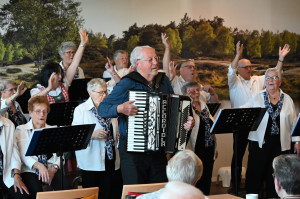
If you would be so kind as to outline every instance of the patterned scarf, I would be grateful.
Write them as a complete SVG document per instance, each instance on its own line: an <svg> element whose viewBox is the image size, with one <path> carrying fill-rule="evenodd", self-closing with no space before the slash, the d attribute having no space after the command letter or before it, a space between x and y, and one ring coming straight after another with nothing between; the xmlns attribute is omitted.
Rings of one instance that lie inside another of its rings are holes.
<svg viewBox="0 0 300 199"><path fill-rule="evenodd" d="M204 123L205 127L205 147L208 147L213 146L214 142L213 138L211 137L210 130L211 126L210 125L209 119L210 120L209 114L210 116L209 112L206 107L200 112L193 104L193 108L196 114L204 120L205 124Z"/></svg>
<svg viewBox="0 0 300 199"><path fill-rule="evenodd" d="M279 134L279 128L276 122L276 117L280 114L282 107L284 99L284 94L282 93L280 97L276 111L274 111L269 99L269 96L265 90L264 95L264 102L266 109L267 107L267 112L268 112L272 119L271 134L271 135L275 135Z"/></svg>
<svg viewBox="0 0 300 199"><path fill-rule="evenodd" d="M112 133L110 130L111 120L110 118L105 119L98 115L98 114L95 107L94 108L93 106L92 111L94 115L97 119L99 123L104 129L108 134L107 140L105 142L107 154L109 160L112 160L113 158L113 151L112 147L114 146L114 141Z"/></svg>
<svg viewBox="0 0 300 199"><path fill-rule="evenodd" d="M13 122L15 126L20 126L18 125L26 124L27 122L26 118L25 117L22 113L19 106L16 109L16 113L13 113L13 112L10 107L8 110L9 119ZM13 105L14 107L14 104Z"/></svg>

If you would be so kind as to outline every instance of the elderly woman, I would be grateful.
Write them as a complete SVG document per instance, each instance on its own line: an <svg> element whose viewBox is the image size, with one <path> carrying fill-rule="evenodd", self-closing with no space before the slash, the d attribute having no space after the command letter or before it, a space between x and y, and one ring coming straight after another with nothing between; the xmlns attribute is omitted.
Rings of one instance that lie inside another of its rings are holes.
<svg viewBox="0 0 300 199"><path fill-rule="evenodd" d="M60 47L58 51L59 54L62 59L63 60L59 63L64 74L66 72L72 63L76 52L76 46L73 42L69 41L65 42L62 42ZM83 70L81 67L78 67L74 77L74 79L83 79L85 78ZM81 44L81 47L85 47L85 44Z"/></svg>
<svg viewBox="0 0 300 199"><path fill-rule="evenodd" d="M87 90L90 96L88 100L75 108L73 121L72 125L87 124L96 124L90 143L86 149L75 152L78 165L82 172L82 183L83 187L99 187L99 198L109 199L114 198L118 199L121 197L122 183L120 168L118 149L116 148L116 144L118 127L116 119L104 118L98 115L97 111L100 103L107 97L107 88L106 83L103 79L97 78L89 81L87 85Z"/></svg>
<svg viewBox="0 0 300 199"><path fill-rule="evenodd" d="M200 189L206 195L210 195L210 190L211 180L216 151L216 140L215 136L210 134L210 129L213 123L213 119L210 113L208 108L205 103L199 100L200 93L201 87L197 82L193 81L184 85L181 92L185 95L190 97L192 101L192 108L193 116L195 121L195 125L192 131L189 142L187 147L194 151L197 156L202 160L204 169L201 179L197 182L196 187Z"/></svg>
<svg viewBox="0 0 300 199"><path fill-rule="evenodd" d="M60 173L61 172L59 168L60 162L59 158L55 154L51 154L34 156L25 156L29 142L32 136L35 129L41 129L51 127L46 124L47 116L50 110L50 104L45 96L37 96L30 99L28 105L28 109L31 119L28 123L17 127L16 130L16 140L20 151L21 157L23 163L21 169L21 176L28 189L30 194L28 198L36 198L36 193L43 191L42 186L43 184L47 184L51 186L54 190L58 190L61 188ZM64 180L64 189L70 188L67 181L68 180Z"/></svg>
<svg viewBox="0 0 300 199"><path fill-rule="evenodd" d="M249 134L249 153L246 177L246 189L247 193L260 193L261 188L263 185L263 180L266 180L266 190L267 198L274 198L278 197L275 191L274 182L272 175L273 171L272 166L272 162L275 157L281 154L289 153L291 148L291 140L292 142L291 134L292 128L296 121L296 113L293 101L290 96L285 93L279 88L281 84L281 74L274 68L269 68L265 74L265 81L266 89L251 98L243 107L259 107L268 108L259 126L256 131L251 131ZM295 152L300 153L298 141L295 145ZM299 136L294 138L299 141Z"/></svg>
<svg viewBox="0 0 300 199"><path fill-rule="evenodd" d="M50 62L45 65L40 74L40 84L37 84L37 88L31 89L31 96L47 96L48 101L51 103L68 102L69 100L68 89L71 84L73 80L77 70L85 48L85 46L88 40L88 36L84 29L80 33L81 43L76 52L72 61L72 62L64 74L60 65L56 63Z"/></svg>
<svg viewBox="0 0 300 199"><path fill-rule="evenodd" d="M14 124L16 126L27 123L27 121L18 102L16 102L16 98L22 95L27 89L26 87L25 89L25 83L23 80L18 87L16 83L10 80L6 80L8 81L0 81L1 101L1 115L11 120Z"/></svg>

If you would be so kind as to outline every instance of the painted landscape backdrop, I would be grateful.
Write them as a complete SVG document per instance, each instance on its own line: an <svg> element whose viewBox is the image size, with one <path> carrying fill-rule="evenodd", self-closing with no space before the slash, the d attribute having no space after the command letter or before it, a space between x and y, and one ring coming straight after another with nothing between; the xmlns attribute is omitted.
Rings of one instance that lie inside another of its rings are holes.
<svg viewBox="0 0 300 199"><path fill-rule="evenodd" d="M235 54L235 43L240 40L244 45L243 57L251 60L254 65L254 74L261 75L268 67L276 65L278 58L278 49L286 43L290 44L291 50L284 62L284 78L281 88L293 98L297 104L300 100L300 35L296 33L285 30L281 32L273 32L269 30L252 30L227 27L223 24L227 19L217 16L210 19L201 18L193 20L187 13L182 16L179 23L172 21L166 25L161 25L156 23L139 26L135 22L123 32L121 38L114 35L107 35L89 30L89 41L80 66L85 70L86 77L101 77L103 72L107 57L112 58L114 50L123 49L130 53L133 48L138 45L149 45L155 48L158 55L162 58L164 49L159 35L163 32L167 33L171 44L172 59L178 63L183 60L191 58L195 59L199 78L202 84L209 84L215 88L221 99L228 100L227 69ZM79 36L78 32L84 25L84 20L80 15L80 2L69 0L55 0L43 1L26 0L22 1L10 1L2 6L0 12L0 25L2 34L0 36L0 79L12 79L18 82L25 80L29 89L37 84L37 74L45 62L51 60L60 61L57 51L61 42L70 40L79 45Z"/></svg>

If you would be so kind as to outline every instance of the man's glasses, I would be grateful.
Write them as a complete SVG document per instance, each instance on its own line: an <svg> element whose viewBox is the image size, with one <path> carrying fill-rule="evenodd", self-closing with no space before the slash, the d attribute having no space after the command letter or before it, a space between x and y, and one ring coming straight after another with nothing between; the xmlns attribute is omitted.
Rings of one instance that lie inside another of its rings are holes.
<svg viewBox="0 0 300 199"><path fill-rule="evenodd" d="M144 60L141 59L141 61L144 61L149 62L149 63L154 61L155 59L157 63L158 62L160 61L160 57L151 57L153 58L149 58Z"/></svg>
<svg viewBox="0 0 300 199"><path fill-rule="evenodd" d="M74 56L75 52L76 51L68 51L64 53L69 55L73 54Z"/></svg>
<svg viewBox="0 0 300 199"><path fill-rule="evenodd" d="M247 66L240 67L238 68L248 69L248 70L253 68L251 67L253 66L249 65Z"/></svg>
<svg viewBox="0 0 300 199"><path fill-rule="evenodd" d="M107 90L103 91L92 91L96 93L97 93L101 96L103 96L107 94Z"/></svg>
<svg viewBox="0 0 300 199"><path fill-rule="evenodd" d="M270 81L272 79L275 81L280 78L277 76L267 76L266 75L265 80Z"/></svg>

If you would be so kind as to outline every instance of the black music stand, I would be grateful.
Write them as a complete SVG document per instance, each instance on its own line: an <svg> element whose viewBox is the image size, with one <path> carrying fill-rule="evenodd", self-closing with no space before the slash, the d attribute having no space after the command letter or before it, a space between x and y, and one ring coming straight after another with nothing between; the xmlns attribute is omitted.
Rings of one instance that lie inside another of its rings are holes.
<svg viewBox="0 0 300 199"><path fill-rule="evenodd" d="M72 82L71 86L70 86L68 91L69 93L69 100L72 101L83 101L89 98L89 95L87 91L87 83L92 79L90 78L87 78L83 79L74 79Z"/></svg>
<svg viewBox="0 0 300 199"><path fill-rule="evenodd" d="M238 172L237 167L237 155L238 151L237 146L238 138L237 134L253 131L255 131L258 127L261 121L264 116L267 109L265 108L236 108L234 109L221 109L212 127L210 133L215 134L234 133L235 141L236 142L235 147L235 178L236 182L237 182L237 176ZM234 188L236 197L237 195L238 197L238 183L236 183Z"/></svg>
<svg viewBox="0 0 300 199"><path fill-rule="evenodd" d="M30 93L30 89L28 89L23 93L24 94L16 98L16 100L20 105L23 112L25 114L29 113L28 110L28 102L31 97Z"/></svg>
<svg viewBox="0 0 300 199"><path fill-rule="evenodd" d="M73 120L73 116L74 110L79 104L79 102L73 101L74 102L70 102L58 103L50 104L50 111L47 117L47 121L46 123L50 125L64 126L71 125Z"/></svg>
<svg viewBox="0 0 300 199"><path fill-rule="evenodd" d="M295 136L300 136L300 114L299 112L296 123L292 131L292 134L290 135Z"/></svg>
<svg viewBox="0 0 300 199"><path fill-rule="evenodd" d="M208 103L206 104L209 110L210 114L214 117L214 116L217 112L221 105L221 103Z"/></svg>
<svg viewBox="0 0 300 199"><path fill-rule="evenodd" d="M56 153L60 157L61 179L61 187L63 191L63 178L64 174L63 169L63 152L80 150L86 148L90 141L95 125L96 124L86 124L84 125L79 125L60 127L48 128L36 130L34 131L30 141L25 155L28 156L47 154Z"/></svg>

